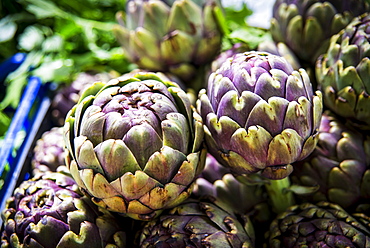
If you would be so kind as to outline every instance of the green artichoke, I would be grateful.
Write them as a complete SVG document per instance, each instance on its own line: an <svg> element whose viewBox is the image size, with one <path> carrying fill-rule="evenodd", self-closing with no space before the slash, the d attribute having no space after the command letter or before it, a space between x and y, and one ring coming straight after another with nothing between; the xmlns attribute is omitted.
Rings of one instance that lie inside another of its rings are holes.
<svg viewBox="0 0 370 248"><path fill-rule="evenodd" d="M73 177L84 192L92 196L92 201L102 208L141 220L149 220L156 217L163 209L173 207L187 198L191 193L193 182L203 169L205 164L206 150L203 146L204 136L201 117L196 112L187 94L176 84L170 81L164 81L153 73L139 73L132 77L124 76L110 81L106 84L98 83L87 89L76 106L68 114L65 126L65 141L69 152L67 158L67 165Z"/></svg>
<svg viewBox="0 0 370 248"><path fill-rule="evenodd" d="M277 0L273 7L273 13L270 30L274 41L285 43L296 55L300 60L302 64L306 63L312 66L320 55L325 52L329 45L329 41L331 36L337 33L348 25L353 18L365 12L369 9L368 4L363 0Z"/></svg>
<svg viewBox="0 0 370 248"><path fill-rule="evenodd" d="M196 88L193 84L194 77L198 75L201 67L210 63L219 52L221 47L222 34L218 22L218 17L222 12L219 0L175 0L169 1L149 0L145 1L139 0L131 0L127 2L126 15L122 12L117 13L117 18L119 25L116 25L114 31L118 41L124 50L129 60L136 64L142 69L147 69L153 71L170 72L177 76L189 86Z"/></svg>
<svg viewBox="0 0 370 248"><path fill-rule="evenodd" d="M310 81L304 69L297 71L293 70L290 64L282 57L266 53L253 51L234 55L222 64L220 68L210 75L207 89L200 90L197 108L204 121L205 139L209 152L222 164L231 168L232 172L237 175L254 173L261 170L263 176L273 179L281 179L287 177L293 170L291 163L301 160L308 156L316 146L318 129L322 113L322 105L321 92L317 91L315 96Z"/></svg>
<svg viewBox="0 0 370 248"><path fill-rule="evenodd" d="M140 237L140 247L206 247L222 248L231 247L235 248L240 247L254 247L254 234L253 227L249 221L245 223L238 220L234 215L211 203L203 202L190 199L176 207L165 212L156 220L147 223L142 230Z"/></svg>
<svg viewBox="0 0 370 248"><path fill-rule="evenodd" d="M314 247L370 247L370 230L339 206L335 204L326 202L320 202L315 205L310 203L306 203L292 206L282 213L271 223L268 238L269 247L273 248Z"/></svg>
<svg viewBox="0 0 370 248"><path fill-rule="evenodd" d="M33 173L35 174L39 172L50 171L55 171L61 165L65 165L65 149L63 131L63 127L54 127L49 130L44 132L41 137L41 138L37 140L35 146L33 150L33 154L31 162L32 163Z"/></svg>
<svg viewBox="0 0 370 248"><path fill-rule="evenodd" d="M8 199L5 208L2 212L2 218L4 222L3 230L1 238L1 248L16 247L40 247L51 248L56 247L60 248L65 247L71 248L86 247L92 248L115 247L126 247L126 235L122 228L115 218L107 211L102 211L80 192L74 180L66 172L59 171L57 172L47 172L40 177L35 177L22 183L14 192L13 196Z"/></svg>
<svg viewBox="0 0 370 248"><path fill-rule="evenodd" d="M324 105L337 114L347 119L348 122L358 128L365 130L370 130L370 100L369 96L370 92L370 79L369 75L370 71L370 44L369 40L370 32L370 16L367 14L356 18L346 28L336 35L333 36L330 42L330 46L326 53L318 59L316 66L316 75L319 87L323 93Z"/></svg>
<svg viewBox="0 0 370 248"><path fill-rule="evenodd" d="M323 115L319 130L318 143L313 153L306 159L294 165L295 169L291 175L292 182L298 185L308 187L319 187L317 191L309 194L303 194L302 199L309 202L328 201L338 204L348 211L354 211L357 209L361 209L366 205L370 206L370 136L363 134L344 125L341 120L329 112L327 110Z"/></svg>

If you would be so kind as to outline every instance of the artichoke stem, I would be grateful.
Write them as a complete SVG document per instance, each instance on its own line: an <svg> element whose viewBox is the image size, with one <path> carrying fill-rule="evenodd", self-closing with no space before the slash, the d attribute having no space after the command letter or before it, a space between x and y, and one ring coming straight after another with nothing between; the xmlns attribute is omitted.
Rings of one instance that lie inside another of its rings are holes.
<svg viewBox="0 0 370 248"><path fill-rule="evenodd" d="M278 214L282 212L286 211L287 208L295 204L294 197L292 192L288 190L290 183L289 177L286 177L286 178L278 180L268 180L270 181L264 185L266 185L266 189L270 198L273 211L277 213Z"/></svg>

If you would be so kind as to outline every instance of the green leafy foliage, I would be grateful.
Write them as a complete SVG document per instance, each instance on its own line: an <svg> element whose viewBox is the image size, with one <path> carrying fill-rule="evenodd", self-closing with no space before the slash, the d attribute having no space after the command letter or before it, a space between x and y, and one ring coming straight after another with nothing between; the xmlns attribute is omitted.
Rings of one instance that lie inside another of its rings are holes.
<svg viewBox="0 0 370 248"><path fill-rule="evenodd" d="M247 4L243 3L240 7L225 7L225 25L228 29L227 34L223 43L223 50L227 50L234 44L240 42L245 44L251 50L255 50L260 42L271 39L269 31L265 29L248 25L246 18L251 15L253 11L248 8Z"/></svg>

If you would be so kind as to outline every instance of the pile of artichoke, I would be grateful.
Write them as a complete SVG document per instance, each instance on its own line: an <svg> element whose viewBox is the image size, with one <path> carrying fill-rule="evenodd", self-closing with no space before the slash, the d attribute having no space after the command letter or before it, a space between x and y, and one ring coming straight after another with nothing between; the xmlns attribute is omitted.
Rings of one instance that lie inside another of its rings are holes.
<svg viewBox="0 0 370 248"><path fill-rule="evenodd" d="M136 66L135 70L122 74L84 72L69 86L57 92L51 111L54 125L37 140L29 166L32 176L18 186L2 211L1 247L296 247L370 247L370 7L365 0L276 0L272 13L269 44L260 44L259 49L251 50L248 45L236 42L230 46L224 46L230 35L225 28L224 6L217 0L128 0L125 11L117 13L117 24L113 31L127 59Z"/></svg>

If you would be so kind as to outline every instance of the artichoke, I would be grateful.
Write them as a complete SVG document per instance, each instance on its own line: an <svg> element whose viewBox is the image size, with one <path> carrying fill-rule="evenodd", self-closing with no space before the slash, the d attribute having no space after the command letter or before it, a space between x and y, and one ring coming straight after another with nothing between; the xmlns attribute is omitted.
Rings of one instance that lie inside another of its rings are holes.
<svg viewBox="0 0 370 248"><path fill-rule="evenodd" d="M47 172L40 177L35 177L22 183L14 192L13 196L7 200L5 208L2 213L2 218L4 222L3 230L1 238L1 247L5 248L10 247L45 247L49 248L58 247L67 247L71 248L84 247L96 248L107 247L125 247L126 243L126 235L118 222L109 212L99 210L97 206L92 203L88 197L82 195L73 179L65 171Z"/></svg>
<svg viewBox="0 0 370 248"><path fill-rule="evenodd" d="M237 54L227 60L209 78L207 90L203 89L200 92L197 107L204 121L205 139L209 151L222 165L230 167L233 173L237 175L254 173L260 171L264 177L275 179L281 179L287 177L293 170L291 163L301 160L308 156L316 146L318 129L322 113L322 105L321 92L317 90L315 96L310 81L304 69L297 71L293 70L291 66L284 58L267 53L251 51Z"/></svg>
<svg viewBox="0 0 370 248"><path fill-rule="evenodd" d="M190 196L192 188L192 183L204 168L206 154L206 150L203 146L204 135L201 118L192 105L188 96L178 85L170 81L164 81L153 73L140 73L130 77L125 76L113 79L106 84L96 83L84 92L78 104L72 108L67 117L65 127L65 141L69 152L66 161L73 177L85 193L91 195L92 201L101 207L139 220L149 220L156 217L164 208L172 208Z"/></svg>
<svg viewBox="0 0 370 248"><path fill-rule="evenodd" d="M274 41L285 43L296 55L300 59L302 64L306 63L313 67L318 56L325 52L329 44L330 37L346 27L351 21L355 17L365 12L369 9L368 4L363 0L283 0L277 0L273 7L273 13L270 30Z"/></svg>
<svg viewBox="0 0 370 248"><path fill-rule="evenodd" d="M127 2L126 17L123 12L117 13L117 19L119 24L115 27L114 31L118 41L121 45L129 60L138 65L139 68L153 71L170 72L177 76L187 84L194 88L201 87L194 85L193 81L203 66L209 64L219 52L221 45L222 34L218 24L218 16L222 13L220 4L218 0L175 0L169 1L149 0L145 1L141 0L131 0Z"/></svg>
<svg viewBox="0 0 370 248"><path fill-rule="evenodd" d="M233 214L226 211L214 204L190 199L174 208L167 211L161 215L158 219L147 223L142 230L140 237L140 247L208 247L221 248L231 247L235 248L240 247L254 247L254 234L253 227L250 222L240 222Z"/></svg>
<svg viewBox="0 0 370 248"><path fill-rule="evenodd" d="M327 202L320 202L315 205L311 203L307 203L292 206L282 213L271 223L268 237L269 247L274 248L285 247L283 248L299 247L370 247L370 230L339 206L335 204Z"/></svg>
<svg viewBox="0 0 370 248"><path fill-rule="evenodd" d="M323 115L319 131L317 146L312 154L306 159L294 165L295 169L291 175L292 182L298 185L308 187L319 187L317 191L307 194L303 194L302 200L313 202L324 201L329 201L338 204L346 210L351 212L363 208L362 206L370 205L370 136L363 134L344 125L340 119L327 110Z"/></svg>
<svg viewBox="0 0 370 248"><path fill-rule="evenodd" d="M370 16L367 14L354 19L346 28L336 35L333 36L330 42L330 46L326 53L319 58L316 65L316 74L319 87L323 93L324 105L337 114L347 119L348 122L358 128L365 130L370 130L370 101L369 97L370 91L370 80L369 76L370 60L370 45L369 41L370 31Z"/></svg>
<svg viewBox="0 0 370 248"><path fill-rule="evenodd" d="M37 140L35 146L33 150L33 155L31 163L35 174L39 172L48 171L55 171L61 165L65 165L65 149L63 131L63 127L53 127L53 128L43 133L40 139Z"/></svg>

